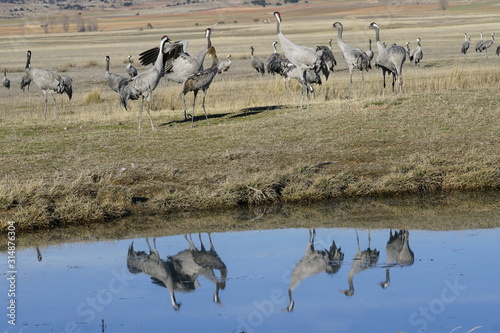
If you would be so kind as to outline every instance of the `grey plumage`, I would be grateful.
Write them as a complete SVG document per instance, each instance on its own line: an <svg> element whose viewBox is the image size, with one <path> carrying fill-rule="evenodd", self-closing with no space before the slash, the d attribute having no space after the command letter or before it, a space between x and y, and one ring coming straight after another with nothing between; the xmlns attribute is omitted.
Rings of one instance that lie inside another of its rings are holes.
<svg viewBox="0 0 500 333"><path fill-rule="evenodd" d="M338 65L337 64L336 60L332 52L331 47L323 46L318 46L314 49L321 54L320 61L320 72L325 76L325 80L328 80L330 72L334 73L334 67Z"/></svg>
<svg viewBox="0 0 500 333"><path fill-rule="evenodd" d="M25 74L22 78L20 82L20 88L24 93L26 86L28 89L29 90L31 82L32 82L28 75L29 74Z"/></svg>
<svg viewBox="0 0 500 333"><path fill-rule="evenodd" d="M331 274L336 274L340 269L344 258L344 254L339 246L338 248L333 240L329 250L316 250L314 246L315 242L315 229L313 229L309 231L309 240L304 255L294 267L292 271L288 292L289 298L289 303L286 310L290 312L293 311L295 303L293 296L293 291L301 282L310 277L324 272Z"/></svg>
<svg viewBox="0 0 500 333"><path fill-rule="evenodd" d="M175 272L169 264L161 259L157 249L156 248L156 239L154 239L154 249L151 248L148 238L146 240L149 250L149 254L143 251L135 251L132 242L129 247L127 257L127 267L129 271L134 274L143 273L148 275L158 284L167 288L169 292L172 306L175 310L179 310L180 305L176 300L175 293L176 287L179 282L177 281Z"/></svg>
<svg viewBox="0 0 500 333"><path fill-rule="evenodd" d="M273 13L277 21L277 33L282 51L285 57L301 71L301 75L304 77L301 92L301 104L300 109L302 109L303 103L304 95L307 90L305 74L306 76L306 70L312 70L317 73L319 73L326 68L324 61L322 59L323 53L323 49L313 48L295 44L285 37L281 31L281 15L278 11Z"/></svg>
<svg viewBox="0 0 500 333"><path fill-rule="evenodd" d="M359 237L356 229L357 248L357 252L354 258L353 257L353 262L348 274L348 281L349 289L345 290L338 290L342 293L347 296L353 296L355 291L354 286L354 277L359 273L367 269L374 268L378 262L380 251L370 248L370 232L368 232L368 246L366 250L361 251L359 243Z"/></svg>
<svg viewBox="0 0 500 333"><path fill-rule="evenodd" d="M479 50L480 52L485 51L487 52L488 48L493 44L495 39L494 40L495 33L492 33L491 35L492 39L491 40L487 40L483 41L479 47Z"/></svg>
<svg viewBox="0 0 500 333"><path fill-rule="evenodd" d="M218 74L220 74L229 70L230 67L232 62L232 58L230 54L228 55L227 55L226 59L219 62L218 67Z"/></svg>
<svg viewBox="0 0 500 333"><path fill-rule="evenodd" d="M202 240L201 234L198 234L200 243L200 249L198 250L191 239L186 238L190 244L189 248L193 260L205 273L216 285L216 289L213 296L213 301L218 304L220 304L219 290L224 290L226 286L226 280L228 271L226 266L216 251L213 244L210 232L208 235L210 246L209 250L206 249ZM218 270L220 273L220 280L213 274L213 270Z"/></svg>
<svg viewBox="0 0 500 333"><path fill-rule="evenodd" d="M464 36L465 39L461 46L461 53L465 55L466 55L468 50L470 46L470 42L471 36L467 35L467 33L465 33Z"/></svg>
<svg viewBox="0 0 500 333"><path fill-rule="evenodd" d="M412 48L410 48L410 42L406 42L405 44L407 48L406 52L409 58L411 58L413 55L414 49Z"/></svg>
<svg viewBox="0 0 500 333"><path fill-rule="evenodd" d="M129 75L132 78L138 75L138 72L136 68L132 65L131 58L133 56L129 55L128 56L128 64L126 66L126 71Z"/></svg>
<svg viewBox="0 0 500 333"><path fill-rule="evenodd" d="M500 45L499 45L496 50L496 55L499 56L500 56Z"/></svg>
<svg viewBox="0 0 500 333"><path fill-rule="evenodd" d="M26 73L31 80L41 89L44 94L45 98L44 107L44 118L46 118L47 110L47 94L51 95L53 99L55 111L57 115L57 110L55 97L53 96L52 91L61 94L66 93L71 101L72 95L72 81L70 77L66 76L61 76L53 72L41 69L31 68L31 51L27 51L27 60L25 68Z"/></svg>
<svg viewBox="0 0 500 333"><path fill-rule="evenodd" d="M288 59L281 57L277 51L276 45L278 42L273 40L272 44L274 51L272 55L269 58L267 62L267 71L268 73L273 75L277 74L281 76L282 76L285 80L287 76L286 73L288 72L289 68L292 64L291 63Z"/></svg>
<svg viewBox="0 0 500 333"><path fill-rule="evenodd" d="M375 30L378 53L375 63L377 67L381 68L383 76L383 84L384 88L386 87L385 74L388 73L393 75L392 81L393 93L395 89L395 82L397 79L399 86L399 91L402 92L403 78L402 74L403 64L406 59L406 52L404 47L393 45L386 49L380 41L380 27L373 21L368 27Z"/></svg>
<svg viewBox="0 0 500 333"><path fill-rule="evenodd" d="M203 69L203 61L209 49L212 45L211 40L211 35L212 29L208 27L205 31L205 37L207 41L207 46L192 56L187 53L187 42L183 41L172 43L172 47L165 48L163 53L168 52L172 55L167 57L170 60L165 63L164 72L164 76L167 80L183 84L189 76L198 72ZM141 65L146 65L154 63L159 51L158 46L141 53L139 58Z"/></svg>
<svg viewBox="0 0 500 333"><path fill-rule="evenodd" d="M410 61L413 62L414 66L420 65L419 64L423 57L423 53L421 45L421 40L422 39L418 38L416 40L417 45L412 51L409 58Z"/></svg>
<svg viewBox="0 0 500 333"><path fill-rule="evenodd" d="M264 64L262 60L254 56L254 47L252 46L250 47L251 51L251 65L256 71L262 75L266 74L265 73L265 68Z"/></svg>
<svg viewBox="0 0 500 333"><path fill-rule="evenodd" d="M269 58L267 62L267 72L273 75L277 74L281 76L284 82L285 88L286 89L290 90L289 83L290 81L288 75L292 69L296 68L296 66L292 64L289 60L280 56L277 50L276 46L278 42L273 40L272 44L274 52L272 54Z"/></svg>
<svg viewBox="0 0 500 333"><path fill-rule="evenodd" d="M369 46L369 47L367 51L365 51L365 52L369 59L370 69L371 67L371 62L374 57L374 53L372 49L372 40L370 39L368 40Z"/></svg>
<svg viewBox="0 0 500 333"><path fill-rule="evenodd" d="M480 38L476 43L475 51L477 51L475 52L481 51L480 48L483 42L483 34L484 33L480 32Z"/></svg>
<svg viewBox="0 0 500 333"><path fill-rule="evenodd" d="M358 69L361 73L362 85L362 96L364 93L364 78L363 71L369 72L370 64L369 57L365 52L360 49L350 45L344 42L342 37L343 31L343 25L339 22L335 22L332 26L338 30L337 41L342 53L348 67L350 76L349 97L352 85L352 72L354 68Z"/></svg>
<svg viewBox="0 0 500 333"><path fill-rule="evenodd" d="M126 81L122 81L119 86L119 92L121 105L127 110L127 103L128 99L135 100L142 96L140 108L139 112L138 129L141 130L141 123L144 100L145 98L147 101L147 111L152 129L155 130L150 112L150 101L152 93L157 86L163 73L164 67L164 62L167 57L164 52L164 45L169 39L166 35L161 40L159 48L160 52L158 52L157 58L153 67L139 74L132 79Z"/></svg>
<svg viewBox="0 0 500 333"><path fill-rule="evenodd" d="M10 92L10 86L11 84L10 79L7 78L7 71L8 70L4 69L4 76L2 80L2 86L8 89L9 89L9 94Z"/></svg>
<svg viewBox="0 0 500 333"><path fill-rule="evenodd" d="M386 254L387 258L386 263L386 280L380 283L380 285L384 290L389 286L390 282L390 268L397 265L404 266L409 266L413 265L414 261L414 254L410 247L409 242L409 231L405 230L395 231L390 230L389 239L386 245Z"/></svg>
<svg viewBox="0 0 500 333"><path fill-rule="evenodd" d="M294 79L298 81L301 85L305 85L307 89L307 96L312 95L314 98L314 89L312 85L315 84L321 85L322 81L320 75L312 70L306 69L305 73L297 67L292 64L287 68L287 72L285 74L288 80Z"/></svg>
<svg viewBox="0 0 500 333"><path fill-rule="evenodd" d="M118 74L112 73L110 71L110 58L111 57L107 56L105 58L106 62L106 66L105 75L109 87L116 92L119 92L119 87L121 82L126 83L129 79L125 77Z"/></svg>
<svg viewBox="0 0 500 333"><path fill-rule="evenodd" d="M207 91L214 78L218 71L218 61L215 48L211 46L208 53L212 56L212 66L195 74L193 74L185 81L183 85L183 89L179 96L183 105L184 109L185 115L187 115L187 109L185 103L185 96L188 92L193 91L194 95L193 104L193 110L191 115L192 119L192 127L194 120L194 112L196 99L198 91L202 90L204 94L203 98L202 105L204 111L205 117L208 121L207 113L205 107L205 102Z"/></svg>

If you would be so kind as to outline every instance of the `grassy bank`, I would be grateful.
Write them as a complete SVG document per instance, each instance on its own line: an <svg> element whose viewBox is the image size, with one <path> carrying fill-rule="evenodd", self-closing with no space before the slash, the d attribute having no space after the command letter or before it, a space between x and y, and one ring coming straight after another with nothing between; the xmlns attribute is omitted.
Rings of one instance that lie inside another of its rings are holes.
<svg viewBox="0 0 500 333"><path fill-rule="evenodd" d="M500 187L500 108L497 101L500 84L499 60L496 55L473 54L463 57L458 52L463 34L463 28L439 25L443 18L438 16L425 34L441 33L440 41L423 38L424 60L419 68L404 64L404 93L395 95L381 87L381 73L375 69L365 76L365 97L361 99L358 72L354 78L353 96L347 100L348 76L340 51L333 49L339 65L333 77L317 88L315 97L303 111L298 110L298 87L294 86L294 94L284 90L282 79L254 74L249 64L249 46L256 43L255 36L267 36L268 40L259 42L263 59L271 52L270 42L276 38L274 25L264 25L237 32L226 27L214 32L213 41L221 58L234 46L232 70L217 77L209 90L206 103L210 119L206 123L198 103L194 129L189 121L184 121L178 94L181 87L163 82L152 97L153 118L157 131L144 126L142 132L137 131L138 102L131 102L131 113L119 108L117 95L107 87L103 77L104 54L114 52L126 57L131 46L120 36L120 45L112 49L102 46L112 42L108 33L83 35L73 46L91 48L82 58L70 57L75 51L52 39L52 49L60 50L63 60L58 69L73 77L75 84L75 98L68 103L66 96L57 96L59 115L58 119L50 102L48 119L43 119L43 96L36 86L24 94L15 86L10 93L3 89L0 113L0 166L3 174L0 180L0 230L5 231L9 220L16 221L18 230L30 230L111 221L132 214L159 214L224 209L280 203L303 203L345 198L386 197L479 191L498 191ZM367 31L359 30L369 22L345 18L344 27L355 26L348 40L363 46ZM8 52L19 55L17 62L11 60L9 71L15 79L21 78L26 46L22 45ZM397 23L401 28L391 30L391 38L402 41L418 36L403 25L412 21L406 18ZM34 48L33 64L41 64L48 68L49 47ZM123 57L112 55L112 72L123 72ZM137 53L151 46L152 41L146 40L133 48ZM487 18L483 24L499 26L498 20ZM37 36L27 36L26 45L36 40ZM326 40L334 34L329 31L320 38ZM199 36L194 48L199 48L203 41ZM217 34L231 37L217 39Z"/></svg>

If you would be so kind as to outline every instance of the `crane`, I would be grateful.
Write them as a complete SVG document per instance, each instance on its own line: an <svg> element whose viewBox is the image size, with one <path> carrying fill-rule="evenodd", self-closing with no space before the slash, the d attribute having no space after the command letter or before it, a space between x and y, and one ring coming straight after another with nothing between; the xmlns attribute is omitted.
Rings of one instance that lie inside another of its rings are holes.
<svg viewBox="0 0 500 333"><path fill-rule="evenodd" d="M368 71L370 67L370 61L368 55L363 51L344 42L342 37L343 31L343 25L339 22L335 22L332 27L338 29L337 40L338 44L342 52L345 61L348 67L350 76L349 95L350 98L350 94L352 85L352 72L355 67L360 71L361 75L362 83L362 96L364 93L364 78L363 71Z"/></svg>
<svg viewBox="0 0 500 333"><path fill-rule="evenodd" d="M27 59L25 69L27 75L29 79L33 81L43 92L45 97L44 108L44 118L46 118L47 110L47 94L50 94L52 96L57 116L58 116L57 112L56 101L54 96L51 92L53 91L60 94L66 93L71 101L73 91L72 88L72 79L68 76L60 76L60 75L50 71L42 69L31 68L31 59L32 53L29 49L27 52Z"/></svg>
<svg viewBox="0 0 500 333"><path fill-rule="evenodd" d="M132 55L128 55L128 63L126 67L126 71L130 76L132 78L138 75L138 72L136 68L132 65L132 60L131 62Z"/></svg>
<svg viewBox="0 0 500 333"><path fill-rule="evenodd" d="M302 109L304 96L307 88L306 83L306 70L312 70L317 73L324 72L322 73L328 72L328 68L322 59L323 55L323 49L313 48L295 44L285 37L281 31L281 15L278 11L273 13L277 21L277 33L282 51L284 55L290 62L296 66L301 73L301 76L304 78L301 83L302 88L301 91L301 102L300 109Z"/></svg>
<svg viewBox="0 0 500 333"><path fill-rule="evenodd" d="M470 44L471 36L467 35L467 33L464 33L464 39L465 39L463 43L462 44L461 49L461 53L465 55L466 55L468 50L470 46Z"/></svg>
<svg viewBox="0 0 500 333"><path fill-rule="evenodd" d="M212 66L195 74L193 74L185 81L183 85L183 89L179 96L183 105L185 114L187 114L187 109L185 103L185 96L188 92L193 91L194 95L192 116L191 114L192 125L193 127L194 117L194 111L197 94L199 90L202 90L204 94L203 98L202 105L204 111L205 117L208 121L207 113L205 107L205 100L208 89L218 71L218 61L215 48L211 46L208 53L212 56Z"/></svg>
<svg viewBox="0 0 500 333"><path fill-rule="evenodd" d="M403 46L392 45L387 49L380 41L380 28L378 24L373 22L367 27L375 30L378 53L375 64L378 67L382 69L383 79L384 79L383 84L384 88L386 87L385 74L388 73L393 75L392 85L394 93L396 79L397 79L399 86L400 93L402 91L403 79L402 72L403 64L406 59L406 52Z"/></svg>
<svg viewBox="0 0 500 333"><path fill-rule="evenodd" d="M254 47L252 46L250 47L251 51L251 65L256 71L262 75L266 74L265 73L265 68L264 64L262 60L254 56Z"/></svg>
<svg viewBox="0 0 500 333"><path fill-rule="evenodd" d="M127 103L128 99L135 100L142 96L140 108L139 112L138 129L141 130L141 123L144 100L145 98L147 101L147 110L151 126L153 130L155 129L153 123L150 112L150 101L152 93L157 86L163 73L164 67L164 61L168 60L164 52L164 46L169 40L168 36L163 36L160 43L158 55L153 67L139 74L132 79L122 82L119 87L119 92L121 105L127 110Z"/></svg>
<svg viewBox="0 0 500 333"><path fill-rule="evenodd" d="M7 69L4 69L4 76L2 80L2 86L8 89L9 91L9 96L10 94L10 83L11 85L10 79L7 78Z"/></svg>
<svg viewBox="0 0 500 333"><path fill-rule="evenodd" d="M106 64L105 76L107 80L108 84L109 87L116 92L119 92L119 89L120 83L128 81L129 79L125 77L118 74L112 73L109 71L110 65L110 56L105 56Z"/></svg>

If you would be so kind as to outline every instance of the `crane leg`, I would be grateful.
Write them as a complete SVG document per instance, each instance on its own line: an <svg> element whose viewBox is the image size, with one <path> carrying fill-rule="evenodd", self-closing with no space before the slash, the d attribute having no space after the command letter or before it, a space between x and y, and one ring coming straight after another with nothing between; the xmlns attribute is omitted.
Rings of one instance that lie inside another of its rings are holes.
<svg viewBox="0 0 500 333"><path fill-rule="evenodd" d="M352 86L352 71L350 71L350 81L349 88L348 99L350 99L351 90Z"/></svg>
<svg viewBox="0 0 500 333"><path fill-rule="evenodd" d="M144 97L141 98L141 103L139 111L138 126L138 130L141 130L141 125L142 115L143 107Z"/></svg>
<svg viewBox="0 0 500 333"><path fill-rule="evenodd" d="M150 112L150 95L147 99L147 112L149 117L151 128L152 126L152 130L155 130L154 126Z"/></svg>
<svg viewBox="0 0 500 333"><path fill-rule="evenodd" d="M194 116L195 104L198 91L196 90L193 91L194 95L193 104L193 109L191 117L192 117L192 122L191 127L194 127Z"/></svg>
<svg viewBox="0 0 500 333"><path fill-rule="evenodd" d="M50 94L53 99L54 106L56 114L56 118L58 118L58 110L57 108L55 96L52 94Z"/></svg>
<svg viewBox="0 0 500 333"><path fill-rule="evenodd" d="M208 118L207 113L205 107L205 101L206 95L207 93L205 89L203 92L204 94L202 102L202 106L204 111L205 117L208 123Z"/></svg>
<svg viewBox="0 0 500 333"><path fill-rule="evenodd" d="M185 104L185 96L182 91L179 95L179 97L183 106L184 110L185 121L186 119L187 121L187 116L188 112Z"/></svg>
<svg viewBox="0 0 500 333"><path fill-rule="evenodd" d="M44 119L46 119L47 113L47 91L45 90L43 90L44 98Z"/></svg>
<svg viewBox="0 0 500 333"><path fill-rule="evenodd" d="M365 87L364 82L364 74L362 70L361 73L361 79L362 83L361 98L364 98L365 94L364 91Z"/></svg>

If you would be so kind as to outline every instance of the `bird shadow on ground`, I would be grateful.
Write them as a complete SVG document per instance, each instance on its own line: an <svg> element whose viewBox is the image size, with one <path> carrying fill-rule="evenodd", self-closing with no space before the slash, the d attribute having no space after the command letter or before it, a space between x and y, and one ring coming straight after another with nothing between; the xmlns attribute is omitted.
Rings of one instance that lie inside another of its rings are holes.
<svg viewBox="0 0 500 333"><path fill-rule="evenodd" d="M279 110L283 109L288 108L288 106L282 105L271 105L269 106L253 107L241 109L239 113L235 114L231 114L228 118L232 118L243 117L247 116L261 113L267 111Z"/></svg>
<svg viewBox="0 0 500 333"><path fill-rule="evenodd" d="M159 127L167 126L177 124L192 123L190 122L196 123L199 121L206 121L205 115L203 114L204 115L194 116L194 119L189 118L187 119L177 120L164 123L160 124ZM231 114L228 113L223 113L219 114L212 114L208 116L208 120L222 118L227 116Z"/></svg>
<svg viewBox="0 0 500 333"><path fill-rule="evenodd" d="M211 119L227 118L229 119L233 118L244 117L261 113L267 111L279 110L289 108L291 107L284 105L273 105L269 106L253 107L241 109L238 113L227 113L213 114L209 115L208 119L209 123ZM200 116L195 116L193 120L191 118L179 120L172 121L160 124L159 127L168 126L177 124L181 124L193 122L196 123L199 121L206 121L205 115L198 115Z"/></svg>

